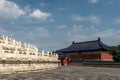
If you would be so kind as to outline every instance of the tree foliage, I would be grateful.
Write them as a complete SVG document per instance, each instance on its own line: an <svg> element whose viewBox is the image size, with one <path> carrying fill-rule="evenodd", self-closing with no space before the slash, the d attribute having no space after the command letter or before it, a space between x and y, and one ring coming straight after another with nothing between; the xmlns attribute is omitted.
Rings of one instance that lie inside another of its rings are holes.
<svg viewBox="0 0 120 80"><path fill-rule="evenodd" d="M109 48L109 53L113 56L113 60L116 62L120 62L120 45L116 46L113 46Z"/></svg>

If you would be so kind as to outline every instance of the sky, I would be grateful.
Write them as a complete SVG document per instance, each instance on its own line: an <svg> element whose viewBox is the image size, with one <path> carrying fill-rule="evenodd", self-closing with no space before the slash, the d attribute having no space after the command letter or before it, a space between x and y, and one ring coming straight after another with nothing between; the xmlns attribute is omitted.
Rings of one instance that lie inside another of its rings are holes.
<svg viewBox="0 0 120 80"><path fill-rule="evenodd" d="M12 38L23 43L30 43L38 47L39 48L39 52L43 50L48 51L54 51L68 46L71 45L72 41L79 42L95 40L99 37L100 37L102 42L110 46L115 45L119 45L120 43L120 0L0 0L0 36L4 35Z"/></svg>

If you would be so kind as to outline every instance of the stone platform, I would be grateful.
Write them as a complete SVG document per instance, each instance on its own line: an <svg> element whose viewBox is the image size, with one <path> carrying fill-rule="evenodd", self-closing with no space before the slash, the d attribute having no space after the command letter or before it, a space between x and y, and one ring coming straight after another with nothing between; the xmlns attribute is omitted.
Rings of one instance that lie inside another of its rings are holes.
<svg viewBox="0 0 120 80"><path fill-rule="evenodd" d="M118 68L114 68L98 67L92 67L76 66L61 66L56 68L55 68L51 70L47 70L42 72L41 71L31 72L18 73L6 74L1 74L0 76L0 80L120 80L120 69Z"/></svg>

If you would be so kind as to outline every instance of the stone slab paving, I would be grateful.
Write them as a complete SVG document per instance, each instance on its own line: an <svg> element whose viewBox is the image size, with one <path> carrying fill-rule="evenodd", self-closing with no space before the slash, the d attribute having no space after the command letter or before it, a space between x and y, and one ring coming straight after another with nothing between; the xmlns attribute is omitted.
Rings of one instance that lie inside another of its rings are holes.
<svg viewBox="0 0 120 80"><path fill-rule="evenodd" d="M53 70L42 71L30 72L19 73L5 74L0 74L0 80L120 80L120 68L113 68L97 67L92 67L76 66L62 66L60 67L59 67Z"/></svg>

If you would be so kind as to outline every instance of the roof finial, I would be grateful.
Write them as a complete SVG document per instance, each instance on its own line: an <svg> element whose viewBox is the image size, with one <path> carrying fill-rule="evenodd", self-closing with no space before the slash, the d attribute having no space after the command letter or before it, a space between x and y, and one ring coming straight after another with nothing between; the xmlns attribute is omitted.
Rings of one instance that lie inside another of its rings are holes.
<svg viewBox="0 0 120 80"><path fill-rule="evenodd" d="M98 37L98 41L100 41L100 37Z"/></svg>
<svg viewBox="0 0 120 80"><path fill-rule="evenodd" d="M76 42L74 41L71 43L74 44Z"/></svg>

